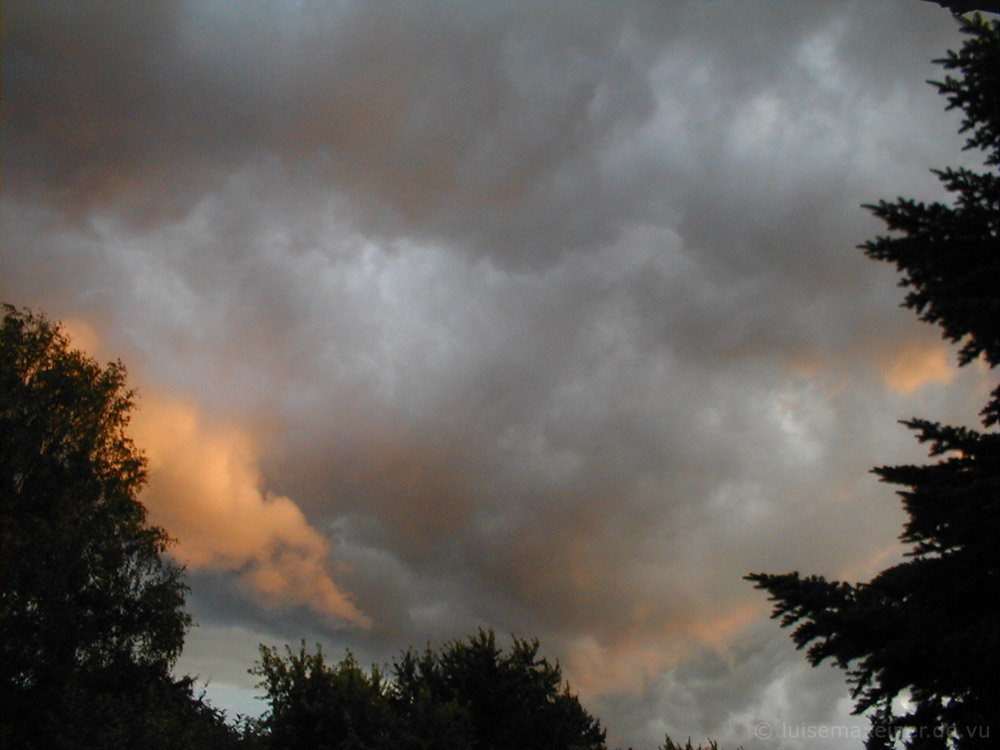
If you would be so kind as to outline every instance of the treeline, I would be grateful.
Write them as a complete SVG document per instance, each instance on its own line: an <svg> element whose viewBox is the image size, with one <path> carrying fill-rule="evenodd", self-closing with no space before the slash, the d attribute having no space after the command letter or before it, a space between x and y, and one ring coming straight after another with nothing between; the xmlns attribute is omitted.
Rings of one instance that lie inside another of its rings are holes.
<svg viewBox="0 0 1000 750"><path fill-rule="evenodd" d="M448 644L440 650L407 651L384 673L375 667L366 673L349 654L337 664L326 665L321 649L309 653L303 644L297 652L263 647L254 673L259 676L270 706L252 734L261 747L295 750L310 748L391 749L429 749L578 748L590 750L606 749L605 734L598 720L585 711L563 681L559 667L538 655L539 643L515 638L508 652L498 648L493 631L481 631L475 636Z"/></svg>

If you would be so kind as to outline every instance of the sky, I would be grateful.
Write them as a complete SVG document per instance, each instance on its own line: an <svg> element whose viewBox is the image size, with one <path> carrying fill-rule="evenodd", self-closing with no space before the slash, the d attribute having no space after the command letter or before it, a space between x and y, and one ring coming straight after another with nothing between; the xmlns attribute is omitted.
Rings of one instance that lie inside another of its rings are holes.
<svg viewBox="0 0 1000 750"><path fill-rule="evenodd" d="M616 745L653 749L666 733L751 749L837 748L867 732L867 722L854 716L841 671L809 667L744 574L796 571L861 582L900 558L903 512L894 493L869 473L872 466L924 460L925 451L897 421L914 416L973 425L991 384L981 368L955 368L955 350L900 304L894 269L867 259L855 246L883 230L861 205L896 196L943 199L931 167L978 163L961 149L960 118L925 81L941 74L931 61L962 42L948 11L921 0L606 2L143 0L69 3L12 0L4 6L2 299L61 320L75 344L103 361L122 359L139 394L131 432L149 460L150 481L140 498L176 542L171 553L187 566L194 628L176 670L208 682L208 697L231 714L263 711L248 671L263 644L320 643L335 660L349 648L361 663L387 663L408 647L436 646L491 626L503 637L538 638Z"/></svg>

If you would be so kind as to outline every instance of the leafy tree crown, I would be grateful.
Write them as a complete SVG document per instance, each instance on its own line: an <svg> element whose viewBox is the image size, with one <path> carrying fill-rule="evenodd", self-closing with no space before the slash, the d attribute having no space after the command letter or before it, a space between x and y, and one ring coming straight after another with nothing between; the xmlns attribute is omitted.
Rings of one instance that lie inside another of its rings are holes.
<svg viewBox="0 0 1000 750"><path fill-rule="evenodd" d="M146 479L145 459L125 433L135 394L127 387L125 368L117 361L104 367L71 346L61 328L40 315L5 305L0 340L0 495L3 519L0 612L4 740L18 746L64 746L54 733L93 730L105 721L115 722L108 695L128 683L138 695L140 679L166 684L170 668L180 652L190 619L183 609L186 591L180 567L164 555L170 541L164 530L150 524L137 494Z"/></svg>

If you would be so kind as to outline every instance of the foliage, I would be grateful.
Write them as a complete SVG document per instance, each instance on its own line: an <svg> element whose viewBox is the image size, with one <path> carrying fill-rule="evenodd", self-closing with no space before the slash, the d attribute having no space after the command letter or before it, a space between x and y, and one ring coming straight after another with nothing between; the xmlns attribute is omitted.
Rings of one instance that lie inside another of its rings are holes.
<svg viewBox="0 0 1000 750"><path fill-rule="evenodd" d="M710 739L706 740L708 744L704 746L700 743L694 747L689 737L684 745L673 741L668 735L665 739L665 743L658 748L658 750L720 750L716 741Z"/></svg>
<svg viewBox="0 0 1000 750"><path fill-rule="evenodd" d="M264 690L270 703L270 708L261 721L266 746L286 750L327 750L374 747L383 739L389 719L386 683L379 670L374 667L370 675L360 668L350 653L334 667L325 663L321 647L314 653L307 653L304 641L296 654L286 647L287 655L283 658L275 648L260 646L261 659L250 672L262 678L258 686Z"/></svg>
<svg viewBox="0 0 1000 750"><path fill-rule="evenodd" d="M856 713L868 712L872 723L867 748L892 748L900 737L909 748L992 747L998 732L996 708L1000 703L996 677L1000 670L1000 565L994 544L1000 536L1000 434L912 419L905 423L939 460L932 465L880 467L873 470L883 481L906 488L898 492L909 517L900 539L911 546L907 561L884 571L867 584L832 583L818 576L754 574L746 577L770 593L783 627L796 626L792 638L814 666L827 659L848 671ZM871 258L895 263L903 275L901 285L909 289L903 304L915 310L923 320L941 325L945 339L962 343L958 361L962 366L980 358L993 370L1000 362L1000 329L998 325L1000 182L996 175L951 169L936 172L947 190L958 195L954 206L899 200L868 207L897 233L860 246ZM1000 120L996 95L1000 63L997 21L987 23L979 17L960 20L968 39L961 50L937 62L962 74L933 85L966 115L961 130L970 134L965 148L983 150L987 164L1000 165ZM985 427L995 426L1000 416L999 387L982 413ZM894 701L904 696L910 702L900 715Z"/></svg>
<svg viewBox="0 0 1000 750"><path fill-rule="evenodd" d="M176 748L191 750L234 750L241 746L239 733L226 722L224 714L207 703L202 695L195 695L191 678L165 679L160 671L134 667L111 672L87 675L74 683L56 724L52 725L46 747L87 749L94 748L117 748L132 750L165 750Z"/></svg>
<svg viewBox="0 0 1000 750"><path fill-rule="evenodd" d="M993 172L977 173L965 168L933 170L947 191L956 195L955 205L928 204L903 198L867 206L895 235L879 237L860 246L870 258L894 263L902 275L899 285L909 290L902 305L915 310L922 320L940 325L946 338L956 343L963 342L958 361L963 366L981 356L991 368L1000 364L1000 294L1000 255L996 252L1000 235L1000 177ZM971 36L959 52L949 51L946 58L935 60L947 70L961 71L960 78L948 74L943 82L931 82L948 100L948 109L961 108L965 115L959 132L969 133L964 149L982 151L986 165L1000 165L1000 103L995 92L1000 89L1000 56L997 38L997 20L987 24L979 15L961 20L962 31ZM995 424L1000 414L998 402L1000 391L995 391L984 413L986 427Z"/></svg>
<svg viewBox="0 0 1000 750"><path fill-rule="evenodd" d="M261 659L251 672L263 678L260 684L271 706L261 723L266 748L379 748L460 750L464 748L517 750L574 748L604 750L604 732L563 683L559 667L538 656L538 642L515 639L508 654L497 647L493 631L481 631L476 636L449 644L439 653L429 649L419 654L408 650L391 668L391 680L375 667L366 674L349 654L335 666L325 665L321 649L309 654L303 645L297 654L288 649L283 658L272 648L261 646Z"/></svg>
<svg viewBox="0 0 1000 750"><path fill-rule="evenodd" d="M179 567L163 556L169 541L164 531L147 523L145 509L135 496L145 480L145 460L125 434L133 402L124 367L118 361L103 367L71 346L59 327L42 317L5 305L0 342L2 365L0 372L0 502L2 506L2 594L0 598L0 635L2 642L3 743L22 748L119 747L169 747L181 736L193 747L195 725L217 738L226 733L220 717L192 694L190 681L175 682L168 672L180 651L190 619L183 609L186 588Z"/></svg>
<svg viewBox="0 0 1000 750"><path fill-rule="evenodd" d="M475 748L517 748L604 748L604 733L599 722L583 709L578 699L563 682L560 667L538 657L539 643L515 638L508 654L497 647L494 632L481 630L466 641L456 641L449 644L438 654L428 649L419 655L408 651L394 666L394 702L403 711L409 712L412 732L429 714L439 721L441 715L453 716L461 727L467 727Z"/></svg>

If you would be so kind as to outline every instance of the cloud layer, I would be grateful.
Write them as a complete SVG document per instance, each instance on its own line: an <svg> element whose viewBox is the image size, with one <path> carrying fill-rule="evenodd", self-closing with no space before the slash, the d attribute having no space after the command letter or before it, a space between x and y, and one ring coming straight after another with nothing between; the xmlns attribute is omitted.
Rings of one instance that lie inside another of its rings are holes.
<svg viewBox="0 0 1000 750"><path fill-rule="evenodd" d="M929 167L961 163L957 119L922 81L938 74L929 61L960 42L948 13L922 2L504 3L190 3L161 1L96 6L17 3L6 9L3 237L5 298L74 321L71 332L125 361L144 395L134 425L152 470L146 501L190 567L201 633L193 635L191 670L224 672L227 689L243 684L210 653L228 639L318 639L379 661L402 647L458 637L481 625L540 639L622 744L652 748L667 731L751 746L754 723L844 722L842 676L808 669L767 616L768 604L740 579L746 572L800 570L862 581L898 555L899 506L867 471L874 464L922 460L922 451L894 421L912 415L971 422L986 397L983 373L957 370L936 332L899 309L894 275L852 249L881 228L858 204L902 193L927 200L941 197ZM805 747L787 735L768 747Z"/></svg>

